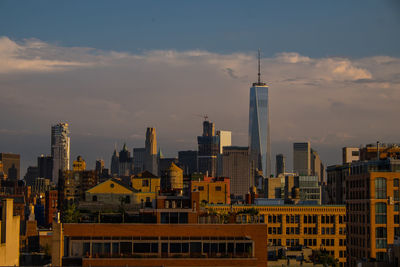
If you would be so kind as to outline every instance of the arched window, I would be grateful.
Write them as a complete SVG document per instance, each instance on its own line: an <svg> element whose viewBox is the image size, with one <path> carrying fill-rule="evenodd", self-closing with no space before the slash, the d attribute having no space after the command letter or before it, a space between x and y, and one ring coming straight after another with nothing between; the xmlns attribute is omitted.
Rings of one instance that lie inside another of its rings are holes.
<svg viewBox="0 0 400 267"><path fill-rule="evenodd" d="M375 181L375 198L378 199L386 199L386 179L384 178L376 178Z"/></svg>
<svg viewBox="0 0 400 267"><path fill-rule="evenodd" d="M97 196L95 194L92 198L93 203L94 202L97 202Z"/></svg>
<svg viewBox="0 0 400 267"><path fill-rule="evenodd" d="M378 202L380 203L375 203L375 223L378 224L386 224L387 220L386 203Z"/></svg>

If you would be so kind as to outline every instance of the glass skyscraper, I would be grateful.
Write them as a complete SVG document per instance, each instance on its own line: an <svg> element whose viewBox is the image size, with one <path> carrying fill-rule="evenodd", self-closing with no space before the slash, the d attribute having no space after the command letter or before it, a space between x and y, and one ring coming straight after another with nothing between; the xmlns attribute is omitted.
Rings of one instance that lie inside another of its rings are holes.
<svg viewBox="0 0 400 267"><path fill-rule="evenodd" d="M269 177L271 173L271 161L270 138L269 108L268 99L268 87L265 83L261 82L260 75L260 57L258 63L258 82L254 83L250 90L249 126L249 143L250 155L256 169L262 171L264 177Z"/></svg>

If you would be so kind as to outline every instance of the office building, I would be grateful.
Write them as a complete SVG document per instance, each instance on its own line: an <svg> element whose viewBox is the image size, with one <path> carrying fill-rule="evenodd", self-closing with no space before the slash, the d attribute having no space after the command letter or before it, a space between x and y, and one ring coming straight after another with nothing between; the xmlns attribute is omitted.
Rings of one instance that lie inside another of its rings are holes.
<svg viewBox="0 0 400 267"><path fill-rule="evenodd" d="M158 174L158 166L157 149L157 145L156 132L155 128L147 128L146 132L145 149L145 153L144 170L146 170L156 175Z"/></svg>
<svg viewBox="0 0 400 267"><path fill-rule="evenodd" d="M278 174L283 174L285 173L286 165L286 157L282 154L277 154L276 157L276 172L275 176L277 177L280 175Z"/></svg>
<svg viewBox="0 0 400 267"><path fill-rule="evenodd" d="M321 183L324 182L324 177L325 169L323 164L318 154L315 150L311 149L311 156L310 154L311 162L311 175L314 175L318 177L318 181Z"/></svg>
<svg viewBox="0 0 400 267"><path fill-rule="evenodd" d="M111 164L110 168L111 174L112 177L116 177L119 176L119 154L115 147L111 160Z"/></svg>
<svg viewBox="0 0 400 267"><path fill-rule="evenodd" d="M7 176L8 178L6 179L16 181L20 179L20 156L19 154L7 153L0 153L0 161L2 162L3 166L3 170Z"/></svg>
<svg viewBox="0 0 400 267"><path fill-rule="evenodd" d="M293 171L297 173L299 175L311 175L311 151L310 142L303 142L301 143L294 143L293 146L293 166L294 170Z"/></svg>
<svg viewBox="0 0 400 267"><path fill-rule="evenodd" d="M38 167L34 166L29 166L27 169L27 171L24 177L24 179L26 183L26 185L31 186L34 184L35 179L39 177L39 171Z"/></svg>
<svg viewBox="0 0 400 267"><path fill-rule="evenodd" d="M132 173L133 175L134 167L133 159L130 155L130 152L127 147L125 143L122 149L119 153L118 164L118 175L119 177L130 176Z"/></svg>
<svg viewBox="0 0 400 267"><path fill-rule="evenodd" d="M144 165L146 149L144 148L134 148L133 151L134 169L134 174L138 174L144 171Z"/></svg>
<svg viewBox="0 0 400 267"><path fill-rule="evenodd" d="M346 179L347 226L348 232L347 236L348 244L347 254L349 266L354 266L363 259L366 261L380 262L382 266L387 259L389 245L393 244L396 236L400 236L400 161L399 157L395 158L390 157L385 159L354 162L350 164L350 172Z"/></svg>
<svg viewBox="0 0 400 267"><path fill-rule="evenodd" d="M46 156L42 154L41 156L37 158L37 164L39 171L39 177L42 177L48 179L52 181L53 169L53 158L50 156Z"/></svg>
<svg viewBox="0 0 400 267"><path fill-rule="evenodd" d="M214 177L217 175L217 156L220 150L219 143L219 137L215 135L215 124L207 120L206 119L203 123L203 132L202 136L197 136L198 142L198 167L199 171L206 175Z"/></svg>
<svg viewBox="0 0 400 267"><path fill-rule="evenodd" d="M346 262L346 207L343 205L283 205L279 203L267 205L206 205L208 209L217 213L224 213L229 212L236 215L236 223L245 224L250 223L251 225L258 224L265 224L267 231L268 247L272 249L278 247L285 247L288 251L293 250L301 246L308 247L315 251L325 250L339 262L339 266L345 266ZM355 266L354 264L349 266ZM276 202L276 200L271 201Z"/></svg>
<svg viewBox="0 0 400 267"><path fill-rule="evenodd" d="M56 184L58 183L60 171L65 171L70 169L70 140L69 133L70 135L69 126L67 123L59 123L52 126L51 129L51 150L53 161L53 169L52 182Z"/></svg>
<svg viewBox="0 0 400 267"><path fill-rule="evenodd" d="M178 154L178 161L179 165L184 171L184 175L190 175L198 171L197 163L198 159L197 161L198 152L196 151L188 150L190 151L179 151Z"/></svg>
<svg viewBox="0 0 400 267"><path fill-rule="evenodd" d="M342 164L349 163L360 160L360 148L354 147L343 147L342 150Z"/></svg>
<svg viewBox="0 0 400 267"><path fill-rule="evenodd" d="M231 146L232 144L232 140L231 135L232 137L232 132L230 131L224 131L221 130L217 131L217 136L219 136L219 154L223 154L223 147L227 146Z"/></svg>
<svg viewBox="0 0 400 267"><path fill-rule="evenodd" d="M254 186L254 175L253 171L254 169L249 162L249 147L244 147L233 146L229 147L224 147L223 160L223 176L230 178L231 195L232 194L238 197L244 197L248 192L250 187Z"/></svg>
<svg viewBox="0 0 400 267"><path fill-rule="evenodd" d="M268 86L263 82L261 82L260 63L260 53L259 51L258 66L258 81L254 83L250 89L249 123L249 145L251 160L254 161L254 167L258 170L262 170L264 177L269 177L271 173L271 161L270 138L270 131L269 108Z"/></svg>
<svg viewBox="0 0 400 267"><path fill-rule="evenodd" d="M81 156L78 156L76 160L73 161L73 171L82 171L86 170L86 163Z"/></svg>

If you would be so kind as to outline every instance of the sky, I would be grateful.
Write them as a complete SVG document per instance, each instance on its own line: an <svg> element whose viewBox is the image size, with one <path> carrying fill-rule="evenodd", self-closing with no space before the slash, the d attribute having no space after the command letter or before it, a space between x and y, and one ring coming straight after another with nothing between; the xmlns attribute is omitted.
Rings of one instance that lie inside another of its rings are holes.
<svg viewBox="0 0 400 267"><path fill-rule="evenodd" d="M146 127L156 127L158 143L166 156L177 156L177 151L197 148L196 137L202 133L202 115L206 114L216 125L216 129L232 131L234 145L247 145L248 125L249 86L257 79L256 50L262 49L262 79L269 85L272 155L279 153L286 155L289 171L292 165L292 142L309 141L327 165L340 163L342 146L359 146L378 141L399 143L400 79L400 6L398 1L195 1L0 1L0 151L20 153L22 174L29 165L35 165L37 155L50 153L50 126L61 121L69 122L71 131L71 159L81 155L92 169L96 159L103 158L108 166L115 144L120 149L125 142L129 148L143 147Z"/></svg>

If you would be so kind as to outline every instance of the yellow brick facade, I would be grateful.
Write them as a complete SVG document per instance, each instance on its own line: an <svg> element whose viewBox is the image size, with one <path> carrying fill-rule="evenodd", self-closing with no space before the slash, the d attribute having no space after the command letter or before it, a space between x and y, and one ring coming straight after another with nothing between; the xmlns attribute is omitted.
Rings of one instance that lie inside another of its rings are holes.
<svg viewBox="0 0 400 267"><path fill-rule="evenodd" d="M246 223L255 222L251 214L244 213L240 214L241 211L252 209L256 209L258 212L256 222L266 224L268 236L268 246L284 246L288 247L297 245L303 245L309 247L314 250L326 249L331 255L339 261L339 266L344 266L346 261L346 221L345 223L346 210L345 206L340 205L336 206L300 206L293 205L271 206L240 205L228 206L229 205L213 206L211 205L207 207L216 211L238 213L237 220L238 223Z"/></svg>
<svg viewBox="0 0 400 267"><path fill-rule="evenodd" d="M226 182L218 181L213 182L205 181L191 181L191 192L198 191L200 195L200 202L205 202L211 204L230 204L230 193L229 186Z"/></svg>

